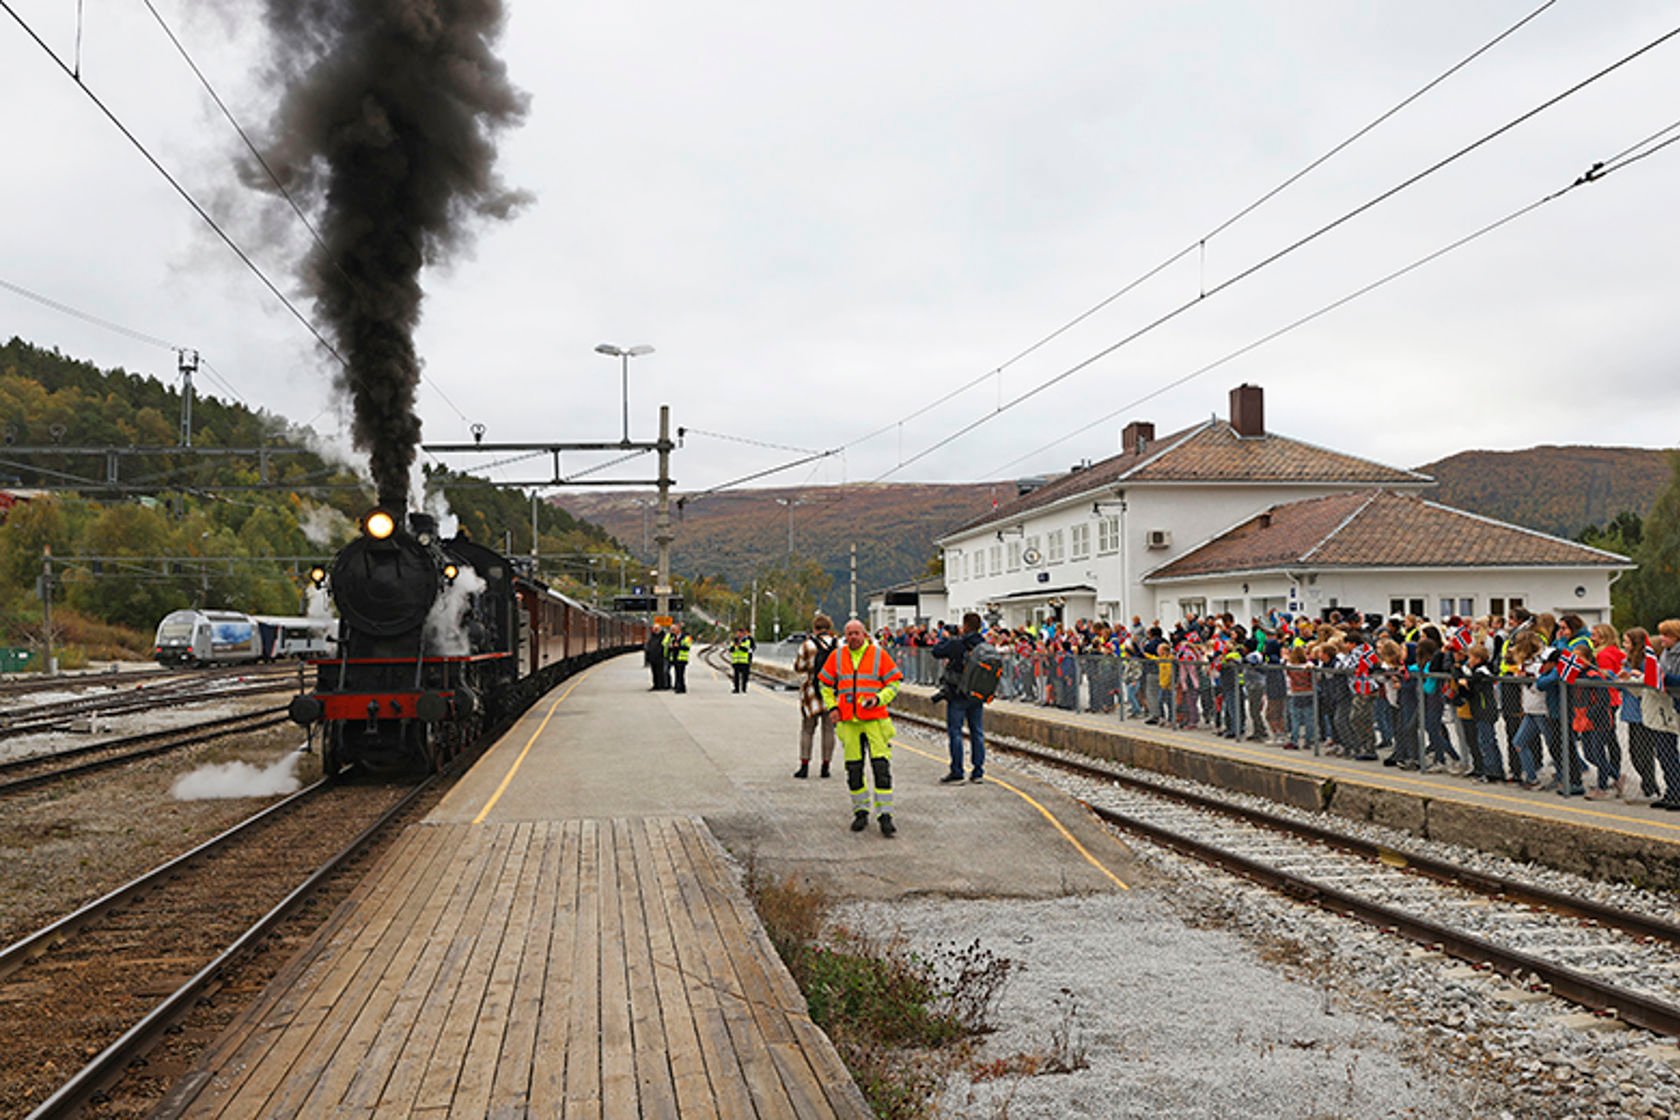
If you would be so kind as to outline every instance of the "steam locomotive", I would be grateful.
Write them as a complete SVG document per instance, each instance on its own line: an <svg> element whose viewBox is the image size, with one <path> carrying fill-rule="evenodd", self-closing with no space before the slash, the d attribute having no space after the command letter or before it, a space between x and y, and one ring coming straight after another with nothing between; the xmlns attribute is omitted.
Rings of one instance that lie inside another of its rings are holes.
<svg viewBox="0 0 1680 1120"><path fill-rule="evenodd" d="M486 729L524 709L561 679L596 660L645 643L647 628L642 621L592 610L551 589L503 555L459 535L441 540L434 517L410 512L405 527L401 512L377 507L362 518L360 536L339 552L328 569L316 568L310 578L330 591L340 616L337 656L314 661L315 688L292 698L289 716L321 739L323 768L329 777L352 765L377 774L441 769L478 740Z"/></svg>

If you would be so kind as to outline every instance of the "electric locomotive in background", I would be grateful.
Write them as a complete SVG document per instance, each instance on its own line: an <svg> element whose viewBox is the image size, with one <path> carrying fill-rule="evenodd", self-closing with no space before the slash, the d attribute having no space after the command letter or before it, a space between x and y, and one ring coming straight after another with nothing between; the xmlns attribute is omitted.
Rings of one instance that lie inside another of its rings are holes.
<svg viewBox="0 0 1680 1120"><path fill-rule="evenodd" d="M399 512L377 507L362 519L360 536L338 553L329 570L317 569L312 577L328 587L340 615L339 656L316 661L316 688L292 699L290 718L320 734L326 774L354 764L376 773L441 768L478 740L485 730L522 710L567 674L612 653L642 646L646 624L590 609L558 593L519 568L512 559L461 536L440 540L435 519L423 513L409 514L406 527Z"/></svg>

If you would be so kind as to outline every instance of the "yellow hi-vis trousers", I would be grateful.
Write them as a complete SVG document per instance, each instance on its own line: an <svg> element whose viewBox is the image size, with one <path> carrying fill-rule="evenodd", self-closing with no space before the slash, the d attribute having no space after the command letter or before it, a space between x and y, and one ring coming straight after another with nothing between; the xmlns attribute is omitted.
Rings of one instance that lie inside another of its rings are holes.
<svg viewBox="0 0 1680 1120"><path fill-rule="evenodd" d="M894 730L891 719L841 721L836 726L836 735L841 741L853 811L857 813L869 813L871 806L871 792L865 781L865 761L869 761L873 786L873 808L878 815L892 814L893 808L891 765L891 746Z"/></svg>

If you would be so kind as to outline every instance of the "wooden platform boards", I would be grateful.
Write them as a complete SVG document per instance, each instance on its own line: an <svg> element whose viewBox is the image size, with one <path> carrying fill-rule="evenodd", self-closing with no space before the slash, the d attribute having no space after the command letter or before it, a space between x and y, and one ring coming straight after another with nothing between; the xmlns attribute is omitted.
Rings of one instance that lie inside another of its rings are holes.
<svg viewBox="0 0 1680 1120"><path fill-rule="evenodd" d="M695 818L636 818L594 821L416 825L391 849L314 940L176 1089L159 1114L192 1117L865 1117L871 1114L826 1036L817 1028L707 828Z"/></svg>

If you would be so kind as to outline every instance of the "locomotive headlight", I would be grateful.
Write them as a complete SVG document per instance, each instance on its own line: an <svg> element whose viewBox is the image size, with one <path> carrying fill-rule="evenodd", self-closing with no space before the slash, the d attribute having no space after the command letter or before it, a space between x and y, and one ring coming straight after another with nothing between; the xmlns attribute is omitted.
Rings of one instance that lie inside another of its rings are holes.
<svg viewBox="0 0 1680 1120"><path fill-rule="evenodd" d="M309 578L314 587L319 589L324 587L327 577L327 572L322 566L314 566L309 573Z"/></svg>
<svg viewBox="0 0 1680 1120"><path fill-rule="evenodd" d="M443 574L447 581L452 584L455 580L459 573L458 567L454 564L446 564L443 569Z"/></svg>
<svg viewBox="0 0 1680 1120"><path fill-rule="evenodd" d="M372 538L376 540L385 540L392 536L396 527L395 519L387 512L381 509L376 509L368 514L364 520L364 531Z"/></svg>

